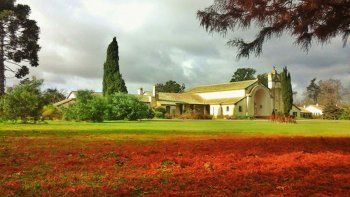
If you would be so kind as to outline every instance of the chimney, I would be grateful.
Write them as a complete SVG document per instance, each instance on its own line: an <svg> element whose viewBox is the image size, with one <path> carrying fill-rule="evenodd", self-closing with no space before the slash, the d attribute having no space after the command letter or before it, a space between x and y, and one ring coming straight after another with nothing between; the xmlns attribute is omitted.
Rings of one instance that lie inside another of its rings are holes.
<svg viewBox="0 0 350 197"><path fill-rule="evenodd" d="M137 92L138 95L144 95L144 91L143 88L139 88Z"/></svg>
<svg viewBox="0 0 350 197"><path fill-rule="evenodd" d="M152 92L152 97L156 97L157 95L156 86L154 84Z"/></svg>

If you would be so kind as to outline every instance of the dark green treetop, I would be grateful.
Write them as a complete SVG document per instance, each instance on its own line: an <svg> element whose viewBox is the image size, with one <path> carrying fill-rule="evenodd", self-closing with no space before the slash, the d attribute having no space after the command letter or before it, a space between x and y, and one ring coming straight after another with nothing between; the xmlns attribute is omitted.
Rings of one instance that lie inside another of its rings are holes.
<svg viewBox="0 0 350 197"><path fill-rule="evenodd" d="M38 60L38 52L41 48L38 44L40 30L35 21L29 19L30 12L31 10L29 6L20 4L15 4L15 0L1 0L0 3L0 95L5 93L5 83L6 77L5 72L13 73L13 76L20 79L29 74L29 68L21 63L26 62L31 66L36 67L39 65Z"/></svg>
<svg viewBox="0 0 350 197"><path fill-rule="evenodd" d="M281 83L282 93L283 107L283 111L284 115L289 115L290 111L292 110L293 104L293 91L291 81L291 76L286 66L283 70L283 71L281 74Z"/></svg>
<svg viewBox="0 0 350 197"><path fill-rule="evenodd" d="M107 52L107 56L106 61L104 64L103 88L103 94L106 95L111 95L115 93L126 93L128 92L124 81L120 72L119 63L119 50L118 43L115 37L108 47Z"/></svg>
<svg viewBox="0 0 350 197"><path fill-rule="evenodd" d="M171 80L168 81L164 84L160 83L156 84L156 88L158 92L175 93L180 93L184 92L185 88L185 84L180 85L180 84L175 81Z"/></svg>
<svg viewBox="0 0 350 197"><path fill-rule="evenodd" d="M236 82L240 81L251 80L256 79L255 75L256 71L255 69L251 68L241 68L237 69L232 77L230 82Z"/></svg>
<svg viewBox="0 0 350 197"><path fill-rule="evenodd" d="M321 93L321 89L319 85L316 82L316 78L312 79L308 87L307 88L307 92L306 90L307 96L307 97L313 101L313 104L317 104L318 102L318 98Z"/></svg>

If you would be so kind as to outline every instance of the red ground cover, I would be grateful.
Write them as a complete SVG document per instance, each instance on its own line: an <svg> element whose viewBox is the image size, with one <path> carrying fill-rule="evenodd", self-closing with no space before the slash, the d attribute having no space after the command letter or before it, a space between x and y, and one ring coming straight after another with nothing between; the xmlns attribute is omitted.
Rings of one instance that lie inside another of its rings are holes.
<svg viewBox="0 0 350 197"><path fill-rule="evenodd" d="M188 138L156 141L119 141L96 139L85 137L88 139L62 138L8 138L0 140L0 195L41 195L45 196L80 195L121 195L130 196L147 195L151 196L168 195L194 196L271 195L290 195L294 196L327 195L334 195L345 196L350 194L350 138L229 138L192 140Z"/></svg>

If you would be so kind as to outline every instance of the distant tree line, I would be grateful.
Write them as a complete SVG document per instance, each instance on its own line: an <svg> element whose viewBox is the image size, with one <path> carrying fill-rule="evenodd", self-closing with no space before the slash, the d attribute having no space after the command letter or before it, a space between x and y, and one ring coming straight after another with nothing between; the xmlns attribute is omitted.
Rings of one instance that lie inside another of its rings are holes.
<svg viewBox="0 0 350 197"><path fill-rule="evenodd" d="M170 80L164 83L160 83L156 84L156 89L158 92L175 93L181 93L185 91L185 84L180 84L175 81L171 80Z"/></svg>

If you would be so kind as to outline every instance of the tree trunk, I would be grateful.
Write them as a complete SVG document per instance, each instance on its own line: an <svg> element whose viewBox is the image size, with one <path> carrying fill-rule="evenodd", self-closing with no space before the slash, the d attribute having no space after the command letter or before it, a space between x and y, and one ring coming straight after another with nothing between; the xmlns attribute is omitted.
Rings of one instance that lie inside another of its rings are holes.
<svg viewBox="0 0 350 197"><path fill-rule="evenodd" d="M4 55L4 35L3 24L0 23L0 96L4 95L5 93L5 67L4 60L5 62Z"/></svg>
<svg viewBox="0 0 350 197"><path fill-rule="evenodd" d="M5 92L5 68L3 54L0 50L0 96L4 94Z"/></svg>

